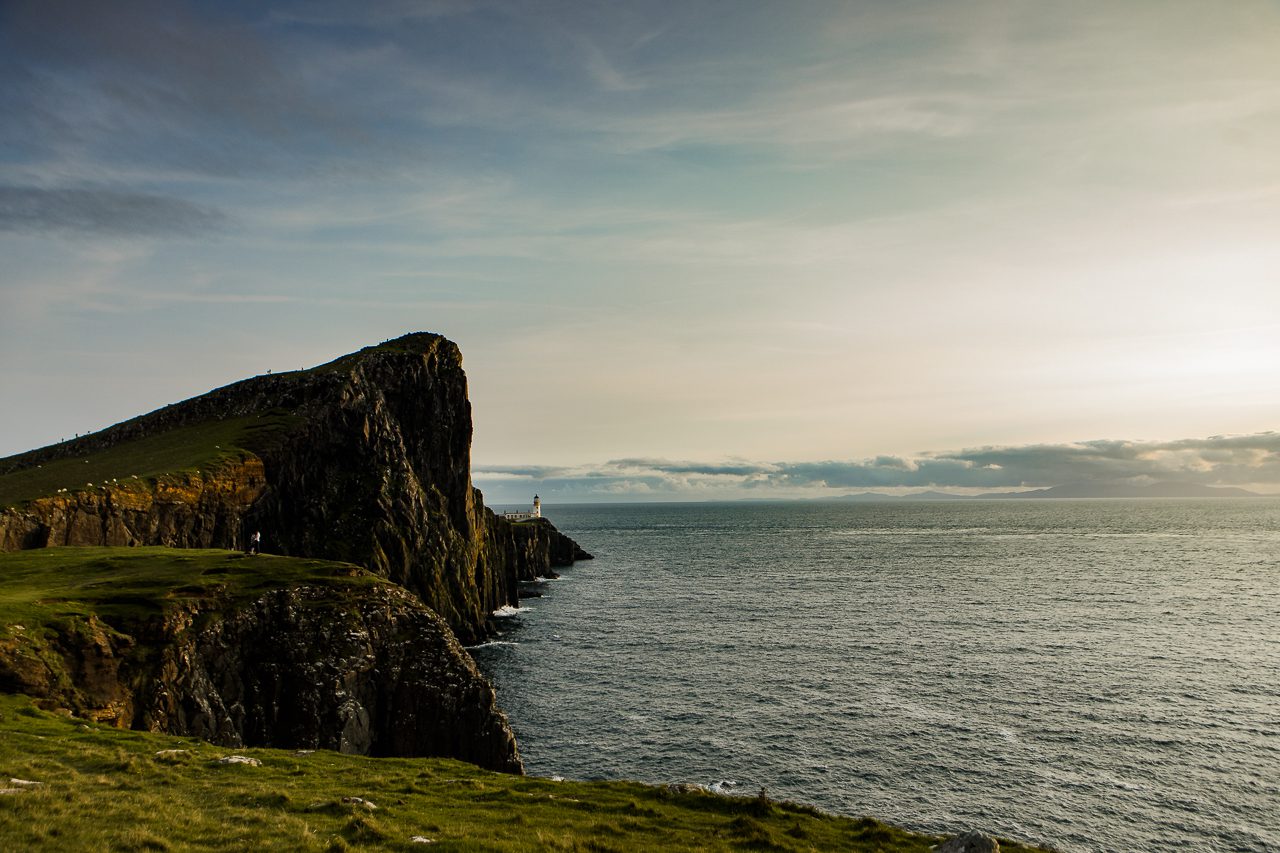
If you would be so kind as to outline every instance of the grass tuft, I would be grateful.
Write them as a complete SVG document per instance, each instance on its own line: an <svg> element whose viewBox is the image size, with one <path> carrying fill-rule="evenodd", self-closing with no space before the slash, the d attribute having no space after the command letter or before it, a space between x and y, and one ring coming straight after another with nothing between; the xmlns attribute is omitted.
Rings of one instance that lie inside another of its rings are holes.
<svg viewBox="0 0 1280 853"><path fill-rule="evenodd" d="M342 836L349 841L364 845L372 841L384 841L390 838L389 834L374 818L363 815L354 815L348 819L341 832Z"/></svg>

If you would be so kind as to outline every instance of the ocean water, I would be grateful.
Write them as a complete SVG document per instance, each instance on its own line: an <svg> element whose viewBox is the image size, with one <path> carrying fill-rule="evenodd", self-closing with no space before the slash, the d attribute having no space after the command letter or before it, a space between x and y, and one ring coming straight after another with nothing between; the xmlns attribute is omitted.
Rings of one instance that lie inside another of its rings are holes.
<svg viewBox="0 0 1280 853"><path fill-rule="evenodd" d="M1207 501L1070 501L838 504L670 504L547 507L548 518L597 556L544 583L507 618L499 641L474 649L517 733L528 772L534 775L695 783L753 796L758 790L846 815L871 815L934 833L974 828L1071 851L1280 851L1280 499Z"/></svg>

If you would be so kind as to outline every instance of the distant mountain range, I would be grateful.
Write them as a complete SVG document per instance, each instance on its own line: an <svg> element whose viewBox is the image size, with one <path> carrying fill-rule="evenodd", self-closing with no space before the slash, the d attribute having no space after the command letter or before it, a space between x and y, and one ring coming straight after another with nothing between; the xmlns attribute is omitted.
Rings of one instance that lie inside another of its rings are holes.
<svg viewBox="0 0 1280 853"><path fill-rule="evenodd" d="M1164 482L1143 486L1120 483L1076 483L1026 491L985 493L974 495L960 495L936 491L927 491L903 495L889 495L872 491L823 499L854 502L863 501L934 501L1016 499L1076 499L1099 498L1196 498L1261 497L1265 495L1234 487L1215 487L1189 483Z"/></svg>

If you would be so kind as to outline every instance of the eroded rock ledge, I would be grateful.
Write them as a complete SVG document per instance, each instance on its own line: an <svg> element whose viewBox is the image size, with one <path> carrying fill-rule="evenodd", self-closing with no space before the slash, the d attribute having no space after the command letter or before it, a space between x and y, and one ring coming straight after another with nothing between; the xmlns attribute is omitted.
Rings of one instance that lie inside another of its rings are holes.
<svg viewBox="0 0 1280 853"><path fill-rule="evenodd" d="M357 754L452 757L498 771L523 772L516 743L492 689L442 619L403 589L383 583L342 589L308 586L272 590L248 601L193 599L146 620L105 622L95 616L67 621L45 640L0 643L0 689L41 697L48 707L64 707L85 718L132 728L199 737L220 745L328 749Z"/></svg>
<svg viewBox="0 0 1280 853"><path fill-rule="evenodd" d="M305 588L274 591L195 632L178 627L180 640L166 646L153 688L137 710L141 729L189 733L221 744L323 748L369 755L457 757L497 771L522 772L515 739L496 703L494 691L444 622L405 591L380 585L352 601L335 606L324 589Z"/></svg>

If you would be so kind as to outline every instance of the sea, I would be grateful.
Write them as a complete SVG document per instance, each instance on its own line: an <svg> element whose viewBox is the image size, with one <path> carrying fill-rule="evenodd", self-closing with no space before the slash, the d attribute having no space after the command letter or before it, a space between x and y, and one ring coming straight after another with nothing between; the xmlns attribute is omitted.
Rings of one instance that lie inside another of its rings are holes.
<svg viewBox="0 0 1280 853"><path fill-rule="evenodd" d="M1280 498L1208 500L1039 500L849 503L707 503L555 506L543 510L556 526L596 556L529 587L520 607L505 609L499 637L473 650L517 733L527 772L537 776L698 784L717 791L806 803L837 814L875 817L934 834L975 829L1064 851L1280 851Z"/></svg>

